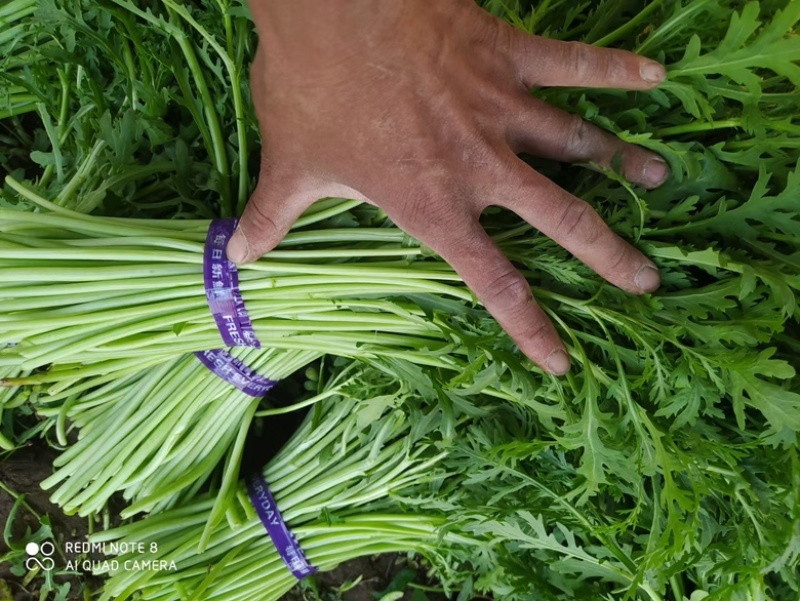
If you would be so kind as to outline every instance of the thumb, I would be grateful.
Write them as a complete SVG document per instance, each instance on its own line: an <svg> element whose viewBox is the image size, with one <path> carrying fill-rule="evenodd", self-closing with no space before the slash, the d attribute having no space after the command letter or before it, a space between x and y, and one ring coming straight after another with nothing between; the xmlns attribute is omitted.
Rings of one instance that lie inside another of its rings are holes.
<svg viewBox="0 0 800 601"><path fill-rule="evenodd" d="M234 263L243 264L255 261L279 244L306 208L317 199L299 193L299 187L287 182L282 185L271 178L265 177L263 170L259 182L246 207L236 229L227 246L227 257Z"/></svg>

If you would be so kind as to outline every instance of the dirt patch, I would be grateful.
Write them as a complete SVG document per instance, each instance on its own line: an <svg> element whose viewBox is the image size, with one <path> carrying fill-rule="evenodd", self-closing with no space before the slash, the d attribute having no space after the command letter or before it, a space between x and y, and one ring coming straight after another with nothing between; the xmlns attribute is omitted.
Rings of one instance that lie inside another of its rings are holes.
<svg viewBox="0 0 800 601"><path fill-rule="evenodd" d="M52 463L59 453L42 445L33 445L16 451L0 463L0 481L6 490L0 490L0 525L9 527L11 544L16 546L29 539L32 534L41 533L45 535L39 542L49 541L59 550L53 554L62 563L64 558L59 556L64 541L84 540L88 532L88 521L83 517L66 515L49 500L50 493L41 489L39 483L52 474ZM0 556L5 556L7 560L0 563L0 590L6 596L1 598L16 601L38 600L45 581L43 575L25 582L29 571L26 567L27 553L19 548L11 550L4 540L0 540ZM99 588L99 582L90 575L64 575L55 570L49 576L53 591L63 590L65 600L82 599L80 591L88 585L92 589ZM18 504L17 498L22 498L23 502ZM16 504L16 512L11 516Z"/></svg>
<svg viewBox="0 0 800 601"><path fill-rule="evenodd" d="M88 524L86 519L78 516L67 516L49 500L50 493L41 489L38 484L53 473L52 464L58 454L51 449L33 446L13 452L0 466L0 483L18 495L23 495L26 504L40 516L49 515L54 535L67 540L83 540L88 532ZM40 524L36 516L24 507L20 507L11 526L12 541L16 541L24 538L27 527L34 531L39 530ZM15 503L16 499L4 490L0 490L0 523L5 524ZM0 554L6 554L9 550L4 541L0 539Z"/></svg>

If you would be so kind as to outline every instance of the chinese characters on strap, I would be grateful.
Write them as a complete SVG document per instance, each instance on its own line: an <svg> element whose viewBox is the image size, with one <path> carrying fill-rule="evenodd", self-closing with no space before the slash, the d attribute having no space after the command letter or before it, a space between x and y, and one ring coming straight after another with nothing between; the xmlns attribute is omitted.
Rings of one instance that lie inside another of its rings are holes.
<svg viewBox="0 0 800 601"><path fill-rule="evenodd" d="M261 346L254 331L239 289L238 272L235 264L227 259L226 250L227 244L235 229L238 220L234 219L213 220L209 227L204 250L204 281L207 300L223 340L229 346L240 346L257 348ZM210 370L224 380L250 396L261 397L274 386L276 382L259 375L223 349L215 349L195 353L196 357Z"/></svg>
<svg viewBox="0 0 800 601"><path fill-rule="evenodd" d="M208 303L226 346L240 346L260 348L260 343L256 337L239 289L238 272L235 264L228 260L226 253L227 244L233 234L238 220L232 219L212 220L207 236L204 252L204 283Z"/></svg>

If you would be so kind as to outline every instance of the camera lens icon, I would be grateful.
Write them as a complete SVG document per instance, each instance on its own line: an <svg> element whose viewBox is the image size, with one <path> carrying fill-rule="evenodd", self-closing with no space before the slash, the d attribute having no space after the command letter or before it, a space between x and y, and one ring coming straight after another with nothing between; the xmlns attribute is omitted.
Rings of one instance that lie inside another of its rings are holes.
<svg viewBox="0 0 800 601"><path fill-rule="evenodd" d="M38 568L47 571L54 569L55 563L52 557L55 551L54 543L46 541L40 545L35 542L30 542L26 544L25 550L28 556L25 562L26 569L30 571Z"/></svg>

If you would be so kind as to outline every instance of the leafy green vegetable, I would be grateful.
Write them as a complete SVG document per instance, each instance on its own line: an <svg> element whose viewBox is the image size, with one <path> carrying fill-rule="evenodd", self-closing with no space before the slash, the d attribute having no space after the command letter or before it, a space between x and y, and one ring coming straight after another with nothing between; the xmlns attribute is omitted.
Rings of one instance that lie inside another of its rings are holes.
<svg viewBox="0 0 800 601"><path fill-rule="evenodd" d="M352 423L365 445L384 426L413 450L438 451L436 470L355 508L318 502L313 483L296 482L289 509L307 503L297 531L328 568L349 557L389 549L422 552L449 589L492 592L499 599L796 600L800 538L800 417L798 293L800 286L800 126L798 0L603 0L596 2L485 0L486 8L529 32L633 50L668 64L669 80L656 91L629 93L612 90L534 90L535 95L666 157L673 175L660 190L643 192L612 171L603 173L530 159L548 177L593 204L616 231L642 248L662 269L663 289L647 298L632 298L612 288L561 249L506 212L486 211L485 226L525 274L568 345L576 370L564 381L546 377L526 363L488 315L465 294L440 294L461 289L449 270L369 208L329 201L319 207L316 239L298 237L280 252L350 250L349 266L364 270L382 260L364 256L363 248L390 247L400 272L431 273L417 291L381 303L394 327L418 327L411 347L358 356L370 366L346 396L363 407L356 417L314 413L307 422L313 431ZM15 16L0 15L0 80L0 126L0 164L12 175L0 196L4 210L36 210L36 195L72 209L125 216L201 218L236 212L251 186L259 154L243 76L252 53L252 30L240 7L224 3L42 1L31 19L30 3L14 0ZM144 327L126 341L94 322L90 295L101 288L111 308L116 300L104 281L31 284L24 272L41 280L76 277L75 266L101 260L74 242L99 238L115 270L132 266L121 260L154 248L144 232L116 221L101 235L65 229L63 215L14 216L3 212L3 339L40 329L33 344L0 352L11 377L25 366L43 370L6 383L40 385L60 403L72 387L128 368L160 347ZM259 529L234 528L246 519L247 502L214 525L225 554L194 555L215 501L209 496L104 537L146 532L169 542L168 551L193 566L177 580L116 576L107 590L174 598L221 590L216 598L261 598L235 571L247 564L254 580L274 577L283 591L292 581ZM146 254L139 266L155 271L195 265L203 227L160 221L158 251L183 258L171 266ZM159 336L187 339L207 316L199 298L186 294L193 315L165 318ZM129 304L101 317L135 322L141 292L127 291ZM138 236L136 249L106 246L125 227ZM353 355L339 334L317 350ZM364 449L341 446L322 459L357 457ZM50 330L84 344L75 353L43 330ZM334 274L319 273L313 285L334 285ZM347 360L320 378L321 382L352 365ZM326 547L336 535L348 543ZM64 306L64 290L76 296Z"/></svg>
<svg viewBox="0 0 800 601"><path fill-rule="evenodd" d="M251 54L255 38L248 18L236 15L230 0L220 0L200 9L176 3L152 3L152 8L143 8L131 2L101 3L85 0L15 0L0 13L0 30L12 18L16 29L0 36L0 118L17 114L5 126L12 133L8 150L0 140L0 168L37 184L38 191L59 204L84 212L99 211L117 215L188 216L206 217L240 212L252 187L251 164L258 159L255 121L248 99L245 58ZM42 124L31 136L28 124L36 121L20 114L35 110ZM13 156L19 146L35 151L26 157ZM237 132L230 140L226 131Z"/></svg>

